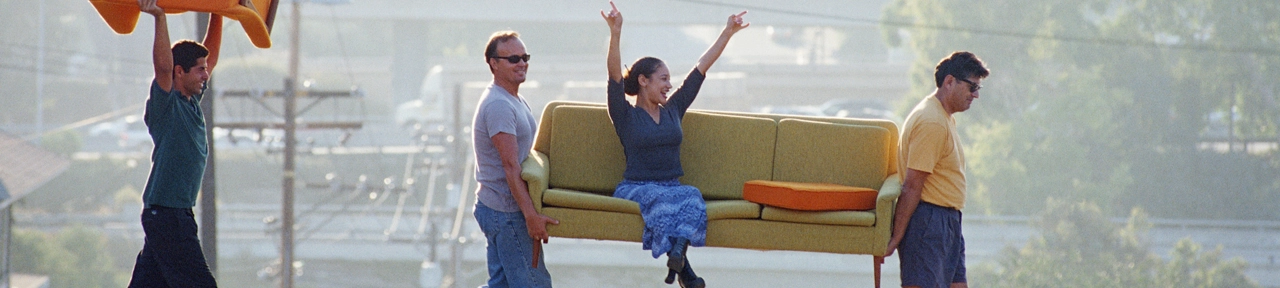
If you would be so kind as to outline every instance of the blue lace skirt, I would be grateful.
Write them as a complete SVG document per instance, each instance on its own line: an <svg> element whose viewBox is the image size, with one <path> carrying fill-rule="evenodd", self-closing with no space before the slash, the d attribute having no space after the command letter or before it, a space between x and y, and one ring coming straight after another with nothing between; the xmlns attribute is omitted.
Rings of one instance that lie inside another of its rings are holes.
<svg viewBox="0 0 1280 288"><path fill-rule="evenodd" d="M642 238L643 249L652 251L653 257L657 258L670 250L673 242L677 238L689 239L691 246L705 246L707 218L705 202L700 192L696 187L681 184L676 179L662 181L640 181L624 180L616 188L614 197L638 202L645 225Z"/></svg>

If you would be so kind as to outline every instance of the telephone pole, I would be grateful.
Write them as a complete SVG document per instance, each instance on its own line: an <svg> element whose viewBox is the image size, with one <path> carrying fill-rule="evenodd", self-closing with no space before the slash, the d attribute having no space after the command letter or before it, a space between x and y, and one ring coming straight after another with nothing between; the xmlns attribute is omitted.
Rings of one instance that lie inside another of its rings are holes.
<svg viewBox="0 0 1280 288"><path fill-rule="evenodd" d="M217 219L216 196L216 143L213 132L215 125L214 97L200 102L205 120L207 147L207 164L203 175L199 197L200 213L200 221L199 225L202 251L205 257L206 262L212 274L217 275L218 260L217 247ZM197 13L196 28L197 39L204 39L207 32L210 17L210 13ZM213 82L212 78L206 82L207 90L213 90ZM218 95L214 92L206 91L206 95Z"/></svg>
<svg viewBox="0 0 1280 288"><path fill-rule="evenodd" d="M295 268L295 202L294 192L296 184L296 129L340 129L347 130L360 129L364 126L361 121L308 122L298 123L299 114L305 113L321 101L347 97L362 97L363 92L355 88L343 91L300 91L298 85L300 58L300 38L301 0L296 0L291 2L292 8L289 55L288 74L283 80L283 89L272 91L228 90L218 94L225 97L254 98L267 111L283 118L283 122L253 122L221 121L215 125L226 130L247 129L260 131L264 129L280 129L284 131L282 194L280 225L281 247L278 273L280 288L294 288ZM278 98L283 98L282 111L276 112L263 99ZM297 108L298 98L313 98L312 102L300 112ZM268 23L273 22L275 15L274 8L268 16ZM228 134L229 139L235 137Z"/></svg>
<svg viewBox="0 0 1280 288"><path fill-rule="evenodd" d="M216 127L232 131L239 129L245 129L261 131L265 129L279 129L284 131L282 194L280 225L281 247L277 277L282 288L293 288L295 280L295 229L294 192L297 180L295 160L297 142L296 129L330 129L357 130L363 127L363 121L297 122L300 115L305 113L322 101L343 98L363 98L363 92L357 88L339 91L323 91L299 90L298 84L300 60L300 35L301 5L305 0L295 0L291 2L292 9L288 70L288 74L283 80L283 89L263 91L259 90L226 90L216 95L231 98L248 98L259 104L263 110L282 118L283 122L265 121L230 121L224 120L216 123ZM266 23L270 32L275 18L279 0L273 0L271 7L268 11ZM266 99L282 98L282 111L275 111ZM311 102L299 112L297 108L299 98L312 98ZM235 135L227 135L233 142Z"/></svg>
<svg viewBox="0 0 1280 288"><path fill-rule="evenodd" d="M294 273L293 269L294 255L294 195L296 134L295 136L296 120L295 110L296 106L296 81L298 73L299 62L301 3L296 0L292 2L292 12L290 41L291 41L288 77L284 81L284 122L285 138L284 161L281 234L281 288L293 288Z"/></svg>

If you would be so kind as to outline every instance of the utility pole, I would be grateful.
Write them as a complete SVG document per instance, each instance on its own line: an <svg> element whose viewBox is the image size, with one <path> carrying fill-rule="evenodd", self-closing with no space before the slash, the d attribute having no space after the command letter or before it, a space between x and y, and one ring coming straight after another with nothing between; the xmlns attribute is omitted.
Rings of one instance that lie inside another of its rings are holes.
<svg viewBox="0 0 1280 288"><path fill-rule="evenodd" d="M216 177L216 151L213 131L215 126L214 98L206 97L200 104L205 121L207 145L207 164L202 179L199 199L200 211L200 221L199 225L202 250L207 264L212 274L216 276L218 264L217 243ZM204 39L207 31L210 15L209 13L197 13L196 28L197 39ZM212 78L206 82L205 95L217 95L216 91L208 91L213 89L213 82Z"/></svg>
<svg viewBox="0 0 1280 288"><path fill-rule="evenodd" d="M283 80L283 90L267 91L237 90L222 91L219 96L229 98L250 98L262 105L262 109L283 118L283 123L275 122L251 122L221 121L215 125L226 130L249 129L261 131L265 129L280 129L284 131L284 140L281 215L280 219L281 243L280 260L278 274L280 287L289 288L294 287L295 267L295 228L294 193L296 182L296 129L342 129L346 130L361 129L364 124L359 121L311 122L297 123L300 114L304 114L321 101L346 97L363 97L363 92L356 88L343 91L300 91L298 85L300 58L300 34L301 4L303 0L295 0L291 2L292 8L289 55L288 74ZM276 112L262 99L283 98L283 111ZM315 98L299 112L297 105L298 98ZM267 16L267 23L274 22L276 9L271 9ZM277 1L273 0L272 8L276 6ZM229 139L234 139L234 135L228 135Z"/></svg>
<svg viewBox="0 0 1280 288"><path fill-rule="evenodd" d="M284 81L285 88L284 113L285 139L284 160L281 235L281 288L292 288L294 281L293 277L294 247L294 199L295 165L294 160L296 136L295 134L296 118L295 114L297 90L296 84L298 73L299 62L301 3L297 0L292 2L292 12L290 41L291 41L288 77Z"/></svg>

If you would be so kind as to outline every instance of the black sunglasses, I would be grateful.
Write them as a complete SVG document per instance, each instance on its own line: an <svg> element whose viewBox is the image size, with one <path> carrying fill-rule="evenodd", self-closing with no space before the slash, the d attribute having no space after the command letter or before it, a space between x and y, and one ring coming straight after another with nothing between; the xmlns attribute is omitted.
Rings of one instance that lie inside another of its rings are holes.
<svg viewBox="0 0 1280 288"><path fill-rule="evenodd" d="M975 93L982 88L982 86L964 78L959 77L955 77L955 79L962 81L969 84L970 85L969 90L971 93Z"/></svg>
<svg viewBox="0 0 1280 288"><path fill-rule="evenodd" d="M522 61L527 62L530 60L531 55L527 54L520 55L514 55L502 57L498 56L490 56L487 58L494 59L503 59L507 60L510 64L516 64Z"/></svg>

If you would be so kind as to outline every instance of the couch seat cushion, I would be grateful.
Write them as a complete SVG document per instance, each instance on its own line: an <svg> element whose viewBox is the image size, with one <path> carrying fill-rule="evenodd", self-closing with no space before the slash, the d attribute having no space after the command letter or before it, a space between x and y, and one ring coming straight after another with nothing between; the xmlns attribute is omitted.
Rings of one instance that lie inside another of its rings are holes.
<svg viewBox="0 0 1280 288"><path fill-rule="evenodd" d="M765 206L761 213L761 219L775 221L798 223L835 225L854 226L870 226L874 225L876 221L874 211L803 211L774 207Z"/></svg>
<svg viewBox="0 0 1280 288"><path fill-rule="evenodd" d="M626 213L640 215L640 210L638 203L628 200L591 193L564 189L548 189L543 195L543 202L545 206L549 206L613 212Z"/></svg>
<svg viewBox="0 0 1280 288"><path fill-rule="evenodd" d="M873 189L825 183L812 183L753 180L744 184L743 193L745 199L752 202L777 207L797 210L814 211L849 210L869 210L875 208L878 191Z"/></svg>
<svg viewBox="0 0 1280 288"><path fill-rule="evenodd" d="M722 219L760 219L761 205L743 200L706 200L708 221Z"/></svg>

